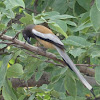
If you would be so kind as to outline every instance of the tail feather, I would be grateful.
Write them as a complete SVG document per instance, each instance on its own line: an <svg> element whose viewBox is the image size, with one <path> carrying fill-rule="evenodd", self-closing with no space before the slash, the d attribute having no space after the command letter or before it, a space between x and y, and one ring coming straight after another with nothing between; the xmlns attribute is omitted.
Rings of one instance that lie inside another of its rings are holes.
<svg viewBox="0 0 100 100"><path fill-rule="evenodd" d="M59 53L66 63L70 68L72 70L76 73L77 76L86 87L90 90L92 90L92 86L90 85L79 71L75 65L65 51L60 49L61 48L55 47Z"/></svg>
<svg viewBox="0 0 100 100"><path fill-rule="evenodd" d="M62 58L66 65L73 71L69 64Z"/></svg>

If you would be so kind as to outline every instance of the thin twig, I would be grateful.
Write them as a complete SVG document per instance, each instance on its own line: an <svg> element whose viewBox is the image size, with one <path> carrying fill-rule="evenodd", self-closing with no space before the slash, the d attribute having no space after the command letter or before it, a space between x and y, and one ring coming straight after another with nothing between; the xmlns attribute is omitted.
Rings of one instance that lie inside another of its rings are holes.
<svg viewBox="0 0 100 100"><path fill-rule="evenodd" d="M33 9L34 15L35 15L39 14L38 13L36 9L38 5L37 2L38 4L38 0L35 0L34 3L33 7L34 5L34 11Z"/></svg>
<svg viewBox="0 0 100 100"><path fill-rule="evenodd" d="M32 57L40 59L40 58L35 55L32 54L28 52L24 51L24 52L30 56L32 56Z"/></svg>
<svg viewBox="0 0 100 100"><path fill-rule="evenodd" d="M4 50L8 47L8 46L14 44L13 42L7 42L1 41L0 44L8 44L6 46L0 49L0 55L5 54L9 53L8 52Z"/></svg>
<svg viewBox="0 0 100 100"><path fill-rule="evenodd" d="M11 53L5 52L0 52L0 55L6 54L10 54Z"/></svg>
<svg viewBox="0 0 100 100"><path fill-rule="evenodd" d="M3 31L0 35L0 37L7 32L7 30L11 27L9 26L8 28Z"/></svg>
<svg viewBox="0 0 100 100"><path fill-rule="evenodd" d="M27 10L33 13L33 10L32 10L28 8L24 8Z"/></svg>
<svg viewBox="0 0 100 100"><path fill-rule="evenodd" d="M96 65L86 64L76 64L76 66L81 66L92 67L100 66L100 65Z"/></svg>
<svg viewBox="0 0 100 100"><path fill-rule="evenodd" d="M49 60L45 60L44 62L51 63L55 65L56 66L66 67L62 64L58 64L53 61Z"/></svg>
<svg viewBox="0 0 100 100"><path fill-rule="evenodd" d="M15 43L12 42L7 42L1 41L0 44L5 44L10 45Z"/></svg>
<svg viewBox="0 0 100 100"><path fill-rule="evenodd" d="M92 0L90 4L92 7L95 2L95 0Z"/></svg>
<svg viewBox="0 0 100 100"><path fill-rule="evenodd" d="M87 70L86 66L87 67L94 66L92 67L100 66L100 65L96 65L84 64L74 64L77 66L84 66L85 69ZM53 61L49 60L45 60L44 62L46 62L54 64L56 66L66 67L62 64L58 64ZM37 56L25 51L25 53L29 54L28 55L33 57L36 58L41 59L38 57ZM82 67L80 67L82 71L83 67ZM83 70L83 72L84 72L84 71ZM93 75L94 75L94 74L93 73Z"/></svg>
<svg viewBox="0 0 100 100"><path fill-rule="evenodd" d="M22 32L18 32L13 38L13 41L17 36L18 38L18 35Z"/></svg>
<svg viewBox="0 0 100 100"><path fill-rule="evenodd" d="M19 7L23 9L24 9L33 13L33 10L32 10L28 8Z"/></svg>
<svg viewBox="0 0 100 100"><path fill-rule="evenodd" d="M48 60L43 61L46 62L54 64L55 66L59 66L64 67L64 65L55 63L55 62ZM32 56L32 57L40 59L40 58L35 55L31 54L31 53L24 51L26 53L30 56Z"/></svg>
<svg viewBox="0 0 100 100"><path fill-rule="evenodd" d="M76 66L80 66L91 67L92 66L93 67L100 66L100 65L96 65L86 64L75 64ZM54 62L49 60L45 60L44 62L46 62L54 64L54 65L64 67L64 65L62 64L58 64ZM32 54L28 52L24 51L26 53L30 56L32 56L32 57L40 59L40 58L35 55Z"/></svg>

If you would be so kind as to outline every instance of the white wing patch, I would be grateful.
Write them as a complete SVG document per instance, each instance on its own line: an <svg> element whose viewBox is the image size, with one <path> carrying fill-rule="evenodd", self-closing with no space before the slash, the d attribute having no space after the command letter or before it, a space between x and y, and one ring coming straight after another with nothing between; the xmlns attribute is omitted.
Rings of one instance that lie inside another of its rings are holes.
<svg viewBox="0 0 100 100"><path fill-rule="evenodd" d="M59 44L64 45L61 41L56 35L48 33L49 34L46 34L39 32L34 29L32 29L32 33L35 34L35 35L45 39L48 39L54 42Z"/></svg>

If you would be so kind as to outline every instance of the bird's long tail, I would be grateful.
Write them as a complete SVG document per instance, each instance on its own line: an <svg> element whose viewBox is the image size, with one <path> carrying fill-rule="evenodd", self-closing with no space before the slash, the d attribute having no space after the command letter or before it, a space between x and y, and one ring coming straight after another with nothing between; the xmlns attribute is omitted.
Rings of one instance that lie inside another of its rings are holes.
<svg viewBox="0 0 100 100"><path fill-rule="evenodd" d="M75 65L65 51L60 49L61 48L55 47L56 48L58 52L66 63L76 74L77 76L86 87L90 90L94 97L95 97L92 86L90 85L79 71Z"/></svg>

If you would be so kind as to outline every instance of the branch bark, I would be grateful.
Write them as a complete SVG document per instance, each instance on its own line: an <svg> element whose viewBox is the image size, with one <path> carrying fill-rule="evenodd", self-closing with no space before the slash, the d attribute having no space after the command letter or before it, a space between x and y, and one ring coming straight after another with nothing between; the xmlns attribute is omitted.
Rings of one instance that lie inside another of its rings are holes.
<svg viewBox="0 0 100 100"><path fill-rule="evenodd" d="M84 66L78 66L80 70L80 72L85 73L85 75L92 76L93 78L95 74L95 70L94 69L88 68Z"/></svg>

